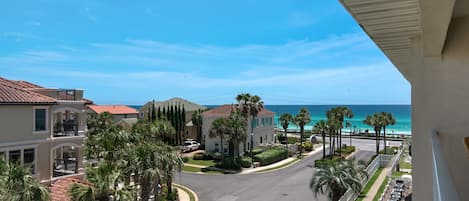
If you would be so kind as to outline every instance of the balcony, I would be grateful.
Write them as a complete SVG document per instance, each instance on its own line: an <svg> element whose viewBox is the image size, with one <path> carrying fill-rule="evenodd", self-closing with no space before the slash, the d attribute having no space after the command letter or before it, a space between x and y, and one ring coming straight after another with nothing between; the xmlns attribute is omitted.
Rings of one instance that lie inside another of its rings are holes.
<svg viewBox="0 0 469 201"><path fill-rule="evenodd" d="M54 131L53 136L56 137L76 136L80 135L79 134L78 129L78 122L74 120L67 120L62 123L59 122L54 124Z"/></svg>

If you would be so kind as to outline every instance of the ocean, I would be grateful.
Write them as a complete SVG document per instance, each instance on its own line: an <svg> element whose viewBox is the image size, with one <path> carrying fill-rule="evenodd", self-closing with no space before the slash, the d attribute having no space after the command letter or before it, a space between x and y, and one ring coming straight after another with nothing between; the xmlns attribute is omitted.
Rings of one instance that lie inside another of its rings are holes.
<svg viewBox="0 0 469 201"><path fill-rule="evenodd" d="M387 134L400 134L411 135L411 105L347 105L354 112L354 118L346 120L352 123L352 128L355 126L357 132L364 132L365 130L369 130L369 132L374 132L373 128L363 123L363 121L367 115L371 115L377 112L389 112L393 114L396 120L396 124L392 126L388 126L386 130ZM326 111L338 105L265 105L265 108L276 113L275 120L277 127L282 127L279 124L279 116L284 113L288 113L294 115L298 113L303 106L308 109L311 115L312 122L304 127L306 130L310 130L317 121L326 119ZM297 129L299 128L292 124L288 129ZM214 105L206 105L210 108L217 107ZM344 131L348 132L350 130L344 127ZM130 106L138 109L140 106Z"/></svg>

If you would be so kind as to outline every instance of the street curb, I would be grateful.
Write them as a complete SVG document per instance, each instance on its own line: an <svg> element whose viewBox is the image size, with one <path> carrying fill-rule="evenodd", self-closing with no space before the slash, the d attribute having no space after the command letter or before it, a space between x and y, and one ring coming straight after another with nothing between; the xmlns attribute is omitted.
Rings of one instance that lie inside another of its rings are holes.
<svg viewBox="0 0 469 201"><path fill-rule="evenodd" d="M194 196L195 201L199 201L198 195L191 189L185 186L178 184L174 183L172 184L178 188L184 189L188 191Z"/></svg>

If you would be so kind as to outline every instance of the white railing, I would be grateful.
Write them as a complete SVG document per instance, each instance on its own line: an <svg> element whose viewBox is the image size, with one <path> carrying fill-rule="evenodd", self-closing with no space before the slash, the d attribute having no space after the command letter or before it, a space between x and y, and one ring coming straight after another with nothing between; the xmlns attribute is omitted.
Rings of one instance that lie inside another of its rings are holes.
<svg viewBox="0 0 469 201"><path fill-rule="evenodd" d="M362 177L361 180L362 187L364 188L367 183L371 177L375 174L377 170L381 167L391 166L393 168L395 167L400 158L402 154L402 150L395 155L383 155L381 154L376 157L368 166L365 170L368 173L368 177ZM357 193L351 189L348 189L344 194L339 200L340 201L353 201L357 199L360 193Z"/></svg>
<svg viewBox="0 0 469 201"><path fill-rule="evenodd" d="M433 177L433 197L435 201L443 201L447 200L458 201L460 200L457 193L454 188L452 180L447 168L445 159L441 150L441 146L438 132L434 131L432 134L432 155Z"/></svg>

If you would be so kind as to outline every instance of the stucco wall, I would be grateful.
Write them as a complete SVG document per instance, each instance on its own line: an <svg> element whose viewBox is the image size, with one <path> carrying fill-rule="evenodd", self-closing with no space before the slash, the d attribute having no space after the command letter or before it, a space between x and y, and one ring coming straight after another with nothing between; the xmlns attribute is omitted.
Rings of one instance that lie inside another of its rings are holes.
<svg viewBox="0 0 469 201"><path fill-rule="evenodd" d="M36 140L48 138L51 132L45 132L39 134L33 134L33 117L34 111L32 105L1 105L0 108L0 143L12 142L22 140L22 141L31 140ZM48 127L49 131L50 131L51 127L51 117L50 106L46 106L49 110L49 123Z"/></svg>
<svg viewBox="0 0 469 201"><path fill-rule="evenodd" d="M271 126L266 123L262 126L261 118L272 118L273 120L273 115L269 116L270 115L264 116L258 116L259 122L258 128L254 128L254 133L253 137L254 147L260 146L260 138L263 137L262 144L268 144L268 143L272 144L274 141L274 121ZM205 151L214 151L216 147L215 144L220 144L220 139L218 138L211 138L207 136L210 130L212 122L216 119L222 117L227 117L225 116L211 116L209 117L203 117L203 121L202 132L203 138L205 138ZM251 138L250 133L251 133L250 129L250 125L249 123L247 133L246 145L250 144ZM242 142L240 145L240 153L242 153L244 149L244 145ZM228 148L225 144L223 148ZM220 145L218 146L220 149Z"/></svg>
<svg viewBox="0 0 469 201"><path fill-rule="evenodd" d="M469 177L465 176L469 168L468 155L464 148L463 138L469 135L469 16L453 19L450 26L442 56L429 58L421 56L420 38L414 39L415 46L414 51L415 74L412 82L412 91L413 147L412 147L414 171L413 175L414 179L414 200L433 200L432 192L433 184L432 173L433 175L432 164L431 134L433 130L439 131L442 148L452 180L461 200L469 197L469 192L466 188L469 184Z"/></svg>

